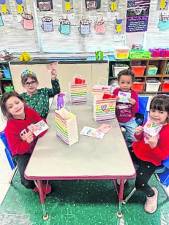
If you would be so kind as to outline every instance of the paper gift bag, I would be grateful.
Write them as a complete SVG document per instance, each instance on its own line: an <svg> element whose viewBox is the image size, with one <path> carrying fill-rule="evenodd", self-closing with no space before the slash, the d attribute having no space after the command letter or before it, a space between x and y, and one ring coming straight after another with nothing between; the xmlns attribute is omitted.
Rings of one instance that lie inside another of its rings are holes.
<svg viewBox="0 0 169 225"><path fill-rule="evenodd" d="M96 95L94 96L93 105L93 116L95 121L99 121L110 120L114 118L115 118L115 114L116 100L115 98L111 98L103 99L103 94L102 96L100 95Z"/></svg>
<svg viewBox="0 0 169 225"><path fill-rule="evenodd" d="M76 115L68 111L64 108L59 109L61 110L55 110L55 116L56 132L57 136L64 142L69 145L71 145L77 142L78 142L78 131Z"/></svg>
<svg viewBox="0 0 169 225"><path fill-rule="evenodd" d="M74 103L85 103L87 100L87 85L85 79L80 79L82 78L75 77L70 86L70 90L71 102Z"/></svg>

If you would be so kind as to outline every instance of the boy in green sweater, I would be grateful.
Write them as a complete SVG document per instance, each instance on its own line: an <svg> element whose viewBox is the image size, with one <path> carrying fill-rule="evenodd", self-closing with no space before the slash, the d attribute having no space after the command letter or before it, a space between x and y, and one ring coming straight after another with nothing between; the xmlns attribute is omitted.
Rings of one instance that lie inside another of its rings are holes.
<svg viewBox="0 0 169 225"><path fill-rule="evenodd" d="M60 93L60 86L57 77L56 69L52 68L51 71L51 80L52 88L44 88L38 89L38 81L35 73L27 69L22 72L21 76L21 80L22 84L26 91L27 92L22 93L21 95L29 106L34 109L39 113L41 117L46 118L49 110L49 99L50 97L54 97L56 94Z"/></svg>

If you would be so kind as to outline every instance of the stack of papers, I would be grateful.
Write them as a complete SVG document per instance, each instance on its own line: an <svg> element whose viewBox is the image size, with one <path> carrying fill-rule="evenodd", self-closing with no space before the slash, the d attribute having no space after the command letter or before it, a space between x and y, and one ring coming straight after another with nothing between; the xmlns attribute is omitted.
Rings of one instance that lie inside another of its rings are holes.
<svg viewBox="0 0 169 225"><path fill-rule="evenodd" d="M83 103L87 101L87 84L71 84L70 88L71 102L74 103Z"/></svg>

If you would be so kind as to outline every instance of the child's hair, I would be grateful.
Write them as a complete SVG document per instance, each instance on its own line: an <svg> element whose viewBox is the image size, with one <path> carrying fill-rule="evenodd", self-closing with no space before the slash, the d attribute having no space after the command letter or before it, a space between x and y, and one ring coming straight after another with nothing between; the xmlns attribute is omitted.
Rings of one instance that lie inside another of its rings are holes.
<svg viewBox="0 0 169 225"><path fill-rule="evenodd" d="M24 99L16 92L15 91L13 92L4 93L2 97L0 102L1 110L3 114L7 119L12 118L12 116L8 111L6 107L6 103L9 98L12 97L16 97L22 101L24 103L25 103Z"/></svg>
<svg viewBox="0 0 169 225"><path fill-rule="evenodd" d="M38 81L35 73L27 69L25 69L21 74L21 79L22 85L25 85L26 81L27 83L28 78L30 78L38 83Z"/></svg>
<svg viewBox="0 0 169 225"><path fill-rule="evenodd" d="M130 70L132 69L125 69L121 71L118 73L118 81L120 80L121 76L124 76L122 75L126 76L130 76L132 79L132 83L134 80L134 73Z"/></svg>
<svg viewBox="0 0 169 225"><path fill-rule="evenodd" d="M150 110L154 110L165 111L169 114L169 95L161 94L159 95L158 95L154 97L153 98L151 101L150 106Z"/></svg>

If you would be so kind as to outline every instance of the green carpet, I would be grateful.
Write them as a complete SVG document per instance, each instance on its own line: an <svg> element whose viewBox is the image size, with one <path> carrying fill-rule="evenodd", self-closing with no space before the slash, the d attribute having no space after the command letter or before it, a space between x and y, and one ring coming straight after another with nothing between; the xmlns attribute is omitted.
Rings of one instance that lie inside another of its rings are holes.
<svg viewBox="0 0 169 225"><path fill-rule="evenodd" d="M0 224L3 225L63 225L128 225L169 225L169 201L164 203L163 203L166 198L165 193L154 176L150 183L159 189L159 198L158 202L159 206L157 212L151 215L144 212L143 206L145 201L145 197L142 193L136 192L126 205L124 205L122 209L124 216L120 221L117 217L116 214L118 207L117 195L114 189L112 181L104 181L100 180L96 181L55 181L51 182L54 191L46 198L46 209L49 215L49 219L46 221L42 221L42 215L41 204L40 206L38 195L30 190L25 189L20 183L18 174L16 174L13 183L8 192L5 199L0 208ZM133 181L130 181L125 188L125 195L130 192L133 186Z"/></svg>

